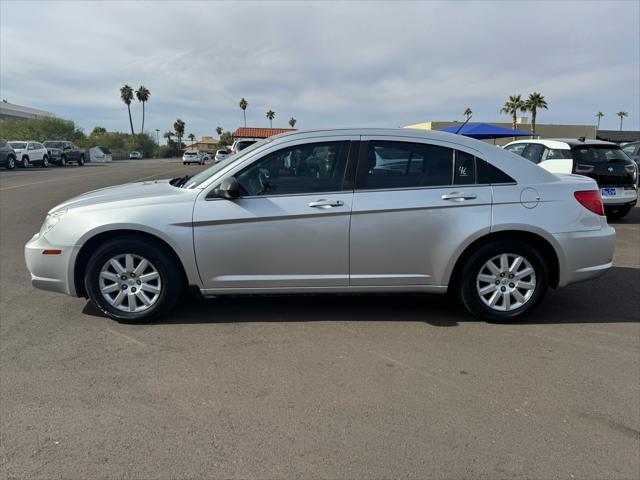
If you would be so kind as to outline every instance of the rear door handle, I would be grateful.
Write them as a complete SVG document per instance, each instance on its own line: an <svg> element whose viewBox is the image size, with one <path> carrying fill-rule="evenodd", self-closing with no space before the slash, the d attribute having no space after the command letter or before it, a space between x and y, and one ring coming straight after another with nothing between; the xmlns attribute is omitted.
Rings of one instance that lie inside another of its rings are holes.
<svg viewBox="0 0 640 480"><path fill-rule="evenodd" d="M330 200L320 199L320 200L312 202L311 202L307 205L312 208L329 208L343 206L345 202L338 200Z"/></svg>
<svg viewBox="0 0 640 480"><path fill-rule="evenodd" d="M457 192L453 192L448 194L444 194L440 197L444 200L452 200L459 201L476 199L477 195L476 194L468 193Z"/></svg>

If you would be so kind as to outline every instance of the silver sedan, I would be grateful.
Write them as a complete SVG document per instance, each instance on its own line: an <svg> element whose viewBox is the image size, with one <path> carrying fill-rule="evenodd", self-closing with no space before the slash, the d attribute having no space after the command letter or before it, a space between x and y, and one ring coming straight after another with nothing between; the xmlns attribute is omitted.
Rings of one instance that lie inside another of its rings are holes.
<svg viewBox="0 0 640 480"><path fill-rule="evenodd" d="M51 209L42 226L25 247L26 262L35 287L88 298L108 316L126 322L141 322L170 311L183 288L195 288L204 296L272 293L424 292L454 294L471 314L494 321L512 321L533 310L548 289L599 276L612 266L615 232L607 223L596 183L589 178L573 175L555 175L518 156L482 142L448 133L402 129L354 129L350 130L299 131L266 139L194 176L116 186L80 195Z"/></svg>

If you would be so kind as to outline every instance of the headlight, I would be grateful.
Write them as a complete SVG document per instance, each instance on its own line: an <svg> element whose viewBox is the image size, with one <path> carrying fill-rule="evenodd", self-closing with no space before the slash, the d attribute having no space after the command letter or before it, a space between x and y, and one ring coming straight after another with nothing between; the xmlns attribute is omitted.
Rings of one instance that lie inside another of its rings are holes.
<svg viewBox="0 0 640 480"><path fill-rule="evenodd" d="M58 210L47 215L44 221L40 230L40 235L43 235L50 231L61 219L65 215L67 211L66 209L61 209L63 210Z"/></svg>

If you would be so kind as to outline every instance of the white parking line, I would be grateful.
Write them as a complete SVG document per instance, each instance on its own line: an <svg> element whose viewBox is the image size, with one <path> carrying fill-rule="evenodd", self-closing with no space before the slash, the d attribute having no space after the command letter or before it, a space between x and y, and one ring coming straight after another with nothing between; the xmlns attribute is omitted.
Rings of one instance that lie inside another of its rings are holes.
<svg viewBox="0 0 640 480"><path fill-rule="evenodd" d="M88 174L72 176L67 176L60 178L46 180L18 185L11 186L5 187L0 188L0 191L10 190L25 187L47 183L63 181L66 181L70 179L86 177L91 176L102 175L106 172L100 172L96 173ZM182 170L182 168L177 168L179 169L174 169L163 172L157 172L156 174L136 179L131 180L131 182L141 181L147 179L170 173L175 171Z"/></svg>

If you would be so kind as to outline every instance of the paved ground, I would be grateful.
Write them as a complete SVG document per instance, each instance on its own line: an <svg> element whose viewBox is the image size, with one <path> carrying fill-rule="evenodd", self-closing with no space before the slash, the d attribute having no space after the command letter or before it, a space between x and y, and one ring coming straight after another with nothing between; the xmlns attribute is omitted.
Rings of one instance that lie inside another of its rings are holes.
<svg viewBox="0 0 640 480"><path fill-rule="evenodd" d="M493 325L473 319L441 298L365 296L357 297L250 298L201 301L186 305L161 325L123 326L99 315L85 301L31 289L22 255L22 245L38 229L46 211L61 200L88 190L133 180L179 176L203 168L158 160L59 169L0 172L0 361L1 478L378 478L385 477L442 478L640 478L640 207L618 224L616 267L603 278L550 293L541 309L523 324Z"/></svg>

